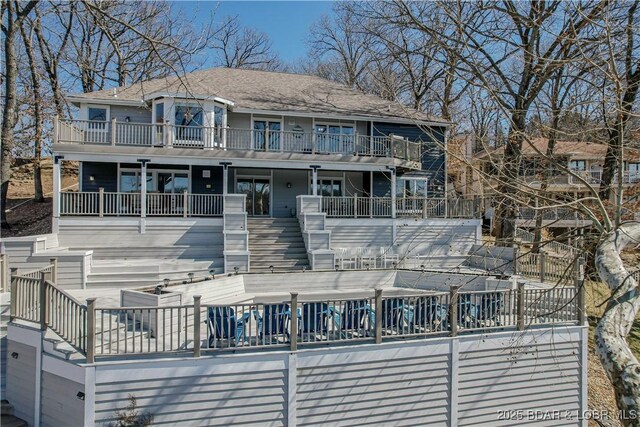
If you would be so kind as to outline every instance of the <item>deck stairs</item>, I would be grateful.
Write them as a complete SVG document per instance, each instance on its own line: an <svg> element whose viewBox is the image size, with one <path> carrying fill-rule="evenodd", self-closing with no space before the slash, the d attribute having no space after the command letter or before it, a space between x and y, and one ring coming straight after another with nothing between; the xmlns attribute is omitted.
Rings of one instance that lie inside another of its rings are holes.
<svg viewBox="0 0 640 427"><path fill-rule="evenodd" d="M221 273L223 268L220 262L196 259L113 259L96 259L92 261L91 271L87 277L87 287L97 288L114 287L129 287L148 286L157 284L168 278L172 280L188 279L188 274L192 272L195 277L207 276L212 268L217 273Z"/></svg>
<svg viewBox="0 0 640 427"><path fill-rule="evenodd" d="M21 419L14 416L14 409L12 405L6 400L2 400L0 403L1 407L0 414L1 414L0 425L3 427L27 427L27 423Z"/></svg>
<svg viewBox="0 0 640 427"><path fill-rule="evenodd" d="M304 268L309 270L309 262L298 220L294 218L248 218L250 260L251 260L250 272L270 272L273 265L273 272L299 271Z"/></svg>

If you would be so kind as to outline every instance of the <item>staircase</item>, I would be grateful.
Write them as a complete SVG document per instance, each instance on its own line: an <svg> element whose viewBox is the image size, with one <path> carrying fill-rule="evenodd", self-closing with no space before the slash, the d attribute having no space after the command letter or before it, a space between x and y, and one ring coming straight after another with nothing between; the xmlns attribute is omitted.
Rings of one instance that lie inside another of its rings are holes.
<svg viewBox="0 0 640 427"><path fill-rule="evenodd" d="M87 277L87 287L97 288L102 287L121 287L148 286L158 284L165 278L173 280L188 280L188 273L194 273L194 277L208 276L211 269L218 273L222 272L222 264L218 261L175 259L101 259L92 261L91 272Z"/></svg>
<svg viewBox="0 0 640 427"><path fill-rule="evenodd" d="M297 218L248 218L249 248L251 255L251 272L271 272L270 266L273 266L273 271L277 272L290 271L300 271L304 268L309 269L308 257Z"/></svg>
<svg viewBox="0 0 640 427"><path fill-rule="evenodd" d="M1 400L1 407L0 416L1 414L0 424L3 427L27 427L27 423L13 415L14 410L12 405L6 400Z"/></svg>

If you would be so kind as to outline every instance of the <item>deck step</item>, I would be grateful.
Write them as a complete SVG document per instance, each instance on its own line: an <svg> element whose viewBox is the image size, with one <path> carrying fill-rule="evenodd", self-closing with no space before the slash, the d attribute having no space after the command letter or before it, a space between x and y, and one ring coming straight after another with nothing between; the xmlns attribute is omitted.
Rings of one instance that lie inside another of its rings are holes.
<svg viewBox="0 0 640 427"><path fill-rule="evenodd" d="M249 218L247 226L249 233L249 249L251 253L251 272L270 272L272 267L274 271L298 271L309 268L308 257L299 224L296 218L279 219L275 218L265 219Z"/></svg>

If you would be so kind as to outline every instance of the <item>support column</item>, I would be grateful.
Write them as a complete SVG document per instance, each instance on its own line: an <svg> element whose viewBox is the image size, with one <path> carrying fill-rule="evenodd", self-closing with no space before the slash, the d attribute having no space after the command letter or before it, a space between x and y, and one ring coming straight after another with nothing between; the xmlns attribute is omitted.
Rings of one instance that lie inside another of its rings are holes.
<svg viewBox="0 0 640 427"><path fill-rule="evenodd" d="M146 166L147 161L143 160L139 160L141 163L141 184L140 195L141 199L140 203L141 209L141 217L144 218L146 217L147 193L146 183L147 179L147 164Z"/></svg>
<svg viewBox="0 0 640 427"><path fill-rule="evenodd" d="M392 167L388 167L391 173L391 203L392 201L391 208L391 217L395 219L396 217L396 169Z"/></svg>
<svg viewBox="0 0 640 427"><path fill-rule="evenodd" d="M52 225L54 234L58 232L58 224L60 215L61 179L61 163L64 156L54 156L53 161L53 214L53 218ZM80 163L80 167L82 167L82 163ZM79 190L83 190L80 187Z"/></svg>
<svg viewBox="0 0 640 427"><path fill-rule="evenodd" d="M222 194L224 195L228 194L228 167L233 164L230 162L220 162L219 164L224 167L223 168L223 190Z"/></svg>
<svg viewBox="0 0 640 427"><path fill-rule="evenodd" d="M316 165L309 165L312 169L312 195L317 197L318 193L318 181L317 170L322 166Z"/></svg>
<svg viewBox="0 0 640 427"><path fill-rule="evenodd" d="M147 189L146 185L147 181L147 164L151 161L148 159L137 159L137 161L141 163L140 202L140 225L139 230L140 234L144 234L146 231L146 223L147 201Z"/></svg>

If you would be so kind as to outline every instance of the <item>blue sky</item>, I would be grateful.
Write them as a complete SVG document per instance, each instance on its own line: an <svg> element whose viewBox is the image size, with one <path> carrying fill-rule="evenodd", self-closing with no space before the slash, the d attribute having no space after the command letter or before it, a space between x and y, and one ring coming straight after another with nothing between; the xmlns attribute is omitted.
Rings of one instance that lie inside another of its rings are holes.
<svg viewBox="0 0 640 427"><path fill-rule="evenodd" d="M273 42L273 47L285 62L291 62L304 56L307 49L305 43L310 25L322 15L331 13L332 1L236 1L224 0L219 2L208 1L192 2L181 2L180 7L192 6L191 11L197 11L198 19L203 20L210 19L211 14L215 9L215 20L222 20L226 15L238 16L244 26L251 27L266 32Z"/></svg>

